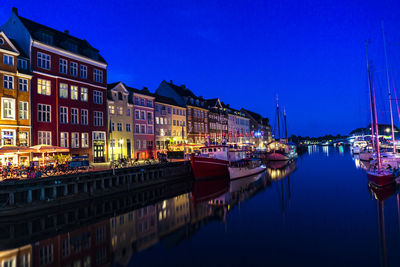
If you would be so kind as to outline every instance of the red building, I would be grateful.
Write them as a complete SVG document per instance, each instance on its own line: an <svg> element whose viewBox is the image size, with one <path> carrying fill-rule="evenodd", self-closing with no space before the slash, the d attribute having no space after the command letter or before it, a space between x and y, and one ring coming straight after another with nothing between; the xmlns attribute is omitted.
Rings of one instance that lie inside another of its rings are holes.
<svg viewBox="0 0 400 267"><path fill-rule="evenodd" d="M69 148L72 156L88 156L92 162L105 162L107 125L106 110L107 70L107 64L96 49L91 46L87 41L70 35L67 31L61 32L19 16L17 10L13 8L10 18L1 28L14 39L15 39L26 54L30 55L31 68L33 73L31 94L32 144L49 144Z"/></svg>

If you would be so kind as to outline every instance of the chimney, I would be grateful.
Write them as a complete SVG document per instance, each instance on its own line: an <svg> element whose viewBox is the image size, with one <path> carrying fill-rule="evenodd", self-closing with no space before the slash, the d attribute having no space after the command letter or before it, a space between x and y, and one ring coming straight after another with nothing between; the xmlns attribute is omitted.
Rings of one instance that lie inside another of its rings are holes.
<svg viewBox="0 0 400 267"><path fill-rule="evenodd" d="M12 12L16 14L17 16L18 14L18 9L16 7L12 7Z"/></svg>
<svg viewBox="0 0 400 267"><path fill-rule="evenodd" d="M64 30L64 33L68 35L69 35L69 30Z"/></svg>

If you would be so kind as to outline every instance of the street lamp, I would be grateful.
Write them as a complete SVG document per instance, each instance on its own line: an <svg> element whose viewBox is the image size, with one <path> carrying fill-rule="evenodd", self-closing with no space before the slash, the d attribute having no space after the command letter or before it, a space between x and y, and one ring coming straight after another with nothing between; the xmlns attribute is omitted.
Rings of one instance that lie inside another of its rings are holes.
<svg viewBox="0 0 400 267"><path fill-rule="evenodd" d="M120 139L119 142L121 151L120 158L121 159L123 154L122 151L123 139Z"/></svg>

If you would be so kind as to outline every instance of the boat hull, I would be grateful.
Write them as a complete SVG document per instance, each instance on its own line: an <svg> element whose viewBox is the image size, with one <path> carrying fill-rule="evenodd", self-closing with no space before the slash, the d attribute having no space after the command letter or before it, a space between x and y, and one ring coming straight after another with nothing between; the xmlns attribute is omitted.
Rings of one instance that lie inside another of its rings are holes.
<svg viewBox="0 0 400 267"><path fill-rule="evenodd" d="M266 155L266 159L269 161L284 161L289 160L289 157L286 155L279 153L270 153Z"/></svg>
<svg viewBox="0 0 400 267"><path fill-rule="evenodd" d="M367 175L370 182L379 187L381 187L389 185L395 182L395 176L393 173L393 172L385 170L371 170L367 172Z"/></svg>
<svg viewBox="0 0 400 267"><path fill-rule="evenodd" d="M241 167L243 168L237 167L230 167L228 168L229 172L230 180L238 179L240 178L249 176L264 172L266 169L266 167L262 165L257 167L251 168Z"/></svg>
<svg viewBox="0 0 400 267"><path fill-rule="evenodd" d="M191 165L194 177L196 180L203 179L214 178L216 177L227 178L229 174L228 169L229 161L204 157L200 157L192 156L191 161Z"/></svg>

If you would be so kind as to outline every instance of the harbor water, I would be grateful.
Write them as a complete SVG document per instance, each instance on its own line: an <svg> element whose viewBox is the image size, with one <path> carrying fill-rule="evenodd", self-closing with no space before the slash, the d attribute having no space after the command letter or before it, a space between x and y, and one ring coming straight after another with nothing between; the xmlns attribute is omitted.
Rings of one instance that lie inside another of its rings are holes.
<svg viewBox="0 0 400 267"><path fill-rule="evenodd" d="M400 266L400 217L399 194L396 185L381 189L371 187L358 159L353 157L348 148L313 146L295 162L288 165L268 168L265 174L241 179L230 182L223 180L213 180L193 183L185 180L159 189L154 195L151 190L139 193L139 197L129 195L89 201L76 207L53 210L39 217L12 219L27 225L30 235L22 234L24 227L12 227L12 235L0 234L0 261L14 260L20 262L27 261L33 266L250 266ZM3 232L11 230L2 226Z"/></svg>

